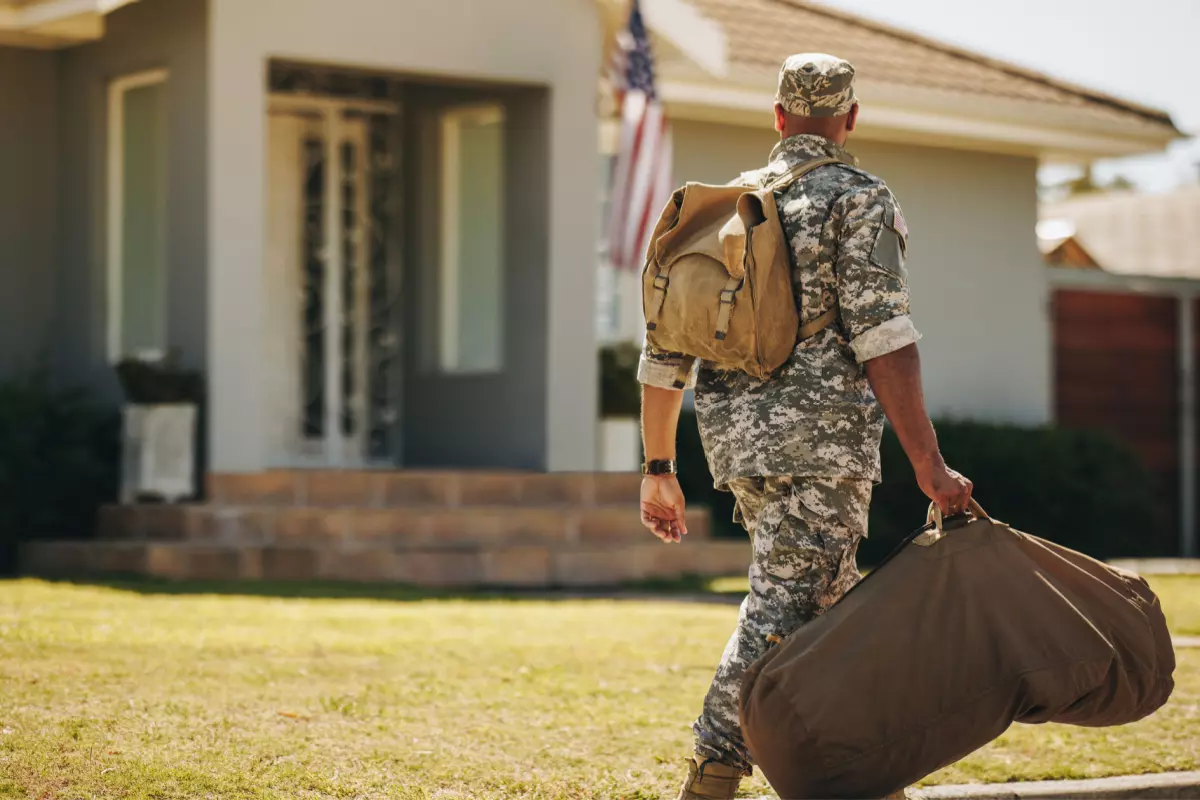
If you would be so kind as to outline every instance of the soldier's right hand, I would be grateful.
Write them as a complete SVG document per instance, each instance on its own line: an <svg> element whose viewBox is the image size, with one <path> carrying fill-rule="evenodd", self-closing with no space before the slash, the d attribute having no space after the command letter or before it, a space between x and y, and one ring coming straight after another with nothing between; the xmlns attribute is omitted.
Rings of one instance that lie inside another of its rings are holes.
<svg viewBox="0 0 1200 800"><path fill-rule="evenodd" d="M916 477L921 490L935 503L944 515L952 515L966 511L973 489L973 483L955 470L948 468L939 457L936 462L923 469L918 469Z"/></svg>
<svg viewBox="0 0 1200 800"><path fill-rule="evenodd" d="M664 543L678 543L687 532L685 517L685 499L676 475L647 475L643 478L640 495L640 513L642 524Z"/></svg>

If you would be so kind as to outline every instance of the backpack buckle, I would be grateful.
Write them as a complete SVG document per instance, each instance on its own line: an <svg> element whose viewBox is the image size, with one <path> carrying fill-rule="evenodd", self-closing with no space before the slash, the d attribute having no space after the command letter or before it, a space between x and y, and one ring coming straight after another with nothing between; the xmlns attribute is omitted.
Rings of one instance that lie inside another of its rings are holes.
<svg viewBox="0 0 1200 800"><path fill-rule="evenodd" d="M730 305L734 304L736 289L723 289L720 293L720 303Z"/></svg>
<svg viewBox="0 0 1200 800"><path fill-rule="evenodd" d="M659 274L654 277L653 282L654 288L665 291L667 289L669 282L668 276L663 274Z"/></svg>

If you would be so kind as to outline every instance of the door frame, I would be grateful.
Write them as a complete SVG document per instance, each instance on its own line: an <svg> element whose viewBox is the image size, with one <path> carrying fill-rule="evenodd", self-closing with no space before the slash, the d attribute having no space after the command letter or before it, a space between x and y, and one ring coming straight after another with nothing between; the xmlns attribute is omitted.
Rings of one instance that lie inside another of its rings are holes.
<svg viewBox="0 0 1200 800"><path fill-rule="evenodd" d="M369 219L368 203L370 158L369 135L365 121L344 119L347 113L394 116L400 114L400 106L394 102L297 94L272 94L268 96L266 113L267 147L271 146L271 117L277 115L305 116L322 127L328 173L324 183L323 239L325 243L324 305L332 309L336 324L327 326L324 341L325 383L324 438L307 442L299 429L271 445L283 449L269 454L271 465L285 467L363 468L373 466L392 466L392 461L373 463L367 451L369 357L364 346L365 328L370 322L367 237L362 237L357 250L360 270L355 291L366 300L367 307L350 352L343 352L342 338L344 305L343 280L345 269L342 241L343 210L341 146L347 126L363 126L361 154L367 179L363 181L359 194L360 218ZM343 365L349 358L356 363L359 374L356 415L358 430L348 437L342 430L343 392L342 387ZM300 424L304 413L301 406L298 418L286 422L294 427ZM261 267L267 270L271 255L266 252ZM269 153L265 163L270 171L271 159ZM270 213L268 208L265 218L269 225ZM299 394L301 390L298 384L292 388ZM268 336L278 333L269 327ZM298 307L292 310L298 319Z"/></svg>

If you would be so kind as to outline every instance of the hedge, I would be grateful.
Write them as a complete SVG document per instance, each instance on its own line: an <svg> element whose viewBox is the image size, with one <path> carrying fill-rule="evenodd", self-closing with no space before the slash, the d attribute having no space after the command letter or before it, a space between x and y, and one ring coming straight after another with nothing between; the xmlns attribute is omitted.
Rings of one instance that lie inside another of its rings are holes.
<svg viewBox="0 0 1200 800"><path fill-rule="evenodd" d="M934 423L946 461L975 482L975 496L992 515L1018 528L1098 558L1177 555L1177 533L1166 512L1168 496L1129 449L1103 432L945 420ZM887 428L881 447L884 481L874 489L868 539L860 549L860 563L868 566L884 557L899 539L924 523L928 502L917 486L911 468L894 434ZM732 522L733 496L713 489L693 413L686 412L680 426L678 449L683 487L690 502L708 505L712 510L715 533L720 536L745 537L744 529Z"/></svg>
<svg viewBox="0 0 1200 800"><path fill-rule="evenodd" d="M91 535L98 506L115 498L119 484L119 417L113 412L102 408L81 391L54 389L40 375L0 381L0 574L15 570L19 542L42 538L82 538Z"/></svg>

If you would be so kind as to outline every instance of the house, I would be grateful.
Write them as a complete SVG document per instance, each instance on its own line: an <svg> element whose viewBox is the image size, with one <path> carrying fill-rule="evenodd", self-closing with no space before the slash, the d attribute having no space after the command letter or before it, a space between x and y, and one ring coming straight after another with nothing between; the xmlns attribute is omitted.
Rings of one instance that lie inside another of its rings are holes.
<svg viewBox="0 0 1200 800"><path fill-rule="evenodd" d="M207 477L210 488L230 479L302 500L323 492L280 470L321 468L331 487L366 481L376 488L339 497L353 503L384 491L357 470L378 467L590 471L596 464L595 272L603 131L596 109L604 42L624 19L618 0L0 0L0 209L0 271L10 289L0 300L7 335L0 342L0 371L41 357L63 381L86 383L117 398L111 364L124 355L175 350L208 378ZM1032 422L1053 416L1048 282L1034 239L1037 167L1044 159L1088 160L1160 149L1179 134L1165 114L869 21L796 0L643 0L658 53L661 89L673 124L677 179L720 181L763 162L771 146L770 109L777 64L795 50L831 50L857 63L864 111L853 149L898 192L909 221L914 314L924 333L929 395L935 412Z"/></svg>
<svg viewBox="0 0 1200 800"><path fill-rule="evenodd" d="M1044 205L1038 229L1039 243L1047 258L1052 295L1055 419L1061 425L1106 429L1130 445L1159 480L1179 529L1180 553L1192 556L1198 551L1196 441L1197 325L1200 291L1200 185L1186 185L1166 193L1100 192Z"/></svg>

